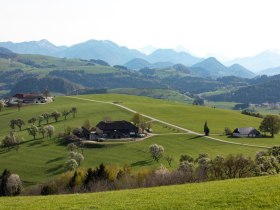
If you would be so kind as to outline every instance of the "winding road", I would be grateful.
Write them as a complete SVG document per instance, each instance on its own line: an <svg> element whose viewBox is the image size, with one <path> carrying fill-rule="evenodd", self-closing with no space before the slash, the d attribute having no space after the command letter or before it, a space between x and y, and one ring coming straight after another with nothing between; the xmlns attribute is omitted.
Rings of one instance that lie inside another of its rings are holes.
<svg viewBox="0 0 280 210"><path fill-rule="evenodd" d="M229 141L227 141L210 136L205 136L204 134L189 130L189 129L178 126L161 120L148 115L143 114L141 113L142 116L153 121L155 121L168 126L178 129L187 133L188 134L192 134L200 136L202 136L211 140L218 141L223 143L232 144L250 147L261 148L269 149L271 147L257 145L241 143ZM111 102L96 100L83 98L72 96L68 96L66 97L80 100L89 101L93 102L98 103L108 104L116 106L120 108L128 111L132 113L136 113L138 112L130 108L120 104Z"/></svg>

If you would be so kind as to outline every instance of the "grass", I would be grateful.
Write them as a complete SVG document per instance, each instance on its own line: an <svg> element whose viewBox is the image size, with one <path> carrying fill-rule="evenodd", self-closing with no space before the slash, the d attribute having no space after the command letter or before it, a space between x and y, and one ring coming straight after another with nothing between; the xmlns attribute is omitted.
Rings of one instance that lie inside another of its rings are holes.
<svg viewBox="0 0 280 210"><path fill-rule="evenodd" d="M24 197L19 197L15 198L9 197L0 197L1 209L27 209L31 210L36 209L73 209L150 209L202 209L226 209L230 210L241 209L255 210L260 209L280 209L280 196L278 196L280 189L279 184L280 180L280 176L269 176L267 177L262 177L208 182L204 183L188 184L173 186L167 186L152 188L95 193L64 195Z"/></svg>
<svg viewBox="0 0 280 210"><path fill-rule="evenodd" d="M153 89L133 88L119 88L117 89L113 89L109 90L109 93L118 94L125 94L130 95L145 96L150 97L158 99L169 100L167 101L186 103L190 103L194 100L193 99L185 95L173 90L165 89Z"/></svg>
<svg viewBox="0 0 280 210"><path fill-rule="evenodd" d="M100 144L89 145L82 150L86 160L82 163L82 167L94 167L102 162L108 165L114 165L121 167L126 163L131 165L136 170L145 167L149 168L159 167L161 163L167 166L167 162L163 159L158 163L152 161L148 152L149 145L156 143L164 146L166 154L172 155L175 161L172 165L173 170L178 167L178 160L181 154L188 154L195 157L200 153L207 153L212 157L219 155L226 155L230 153L242 153L248 156L254 157L255 153L261 149L257 148L223 143L200 137L194 135L176 134L178 130L158 123L154 123L153 130L155 134L159 134L144 141L128 143ZM211 132L221 132L225 125L232 127L240 125L256 125L260 122L258 118L242 115L237 112L175 103L143 97L107 94L108 95L101 95L79 96L80 97L111 101L119 101L125 105L141 112L192 130L201 132L205 119L207 119ZM32 137L28 135L26 130L17 133L17 135L25 138L26 142L21 145L18 151L14 149L9 150L3 149L0 150L0 172L5 168L9 168L13 173L18 173L25 182L30 184L44 181L64 172L64 164L67 158L67 154L66 145L61 144L56 138L50 139L42 139L32 140ZM51 118L50 122L55 126L57 133L63 132L65 127L78 127L84 124L85 119L89 119L93 126L105 117L109 117L113 120L118 120L122 119L129 120L132 118L132 114L118 107L108 104L104 104L64 97L56 97L54 102L44 105L37 105L22 107L19 113L16 108L6 109L0 113L0 140L9 133L10 129L8 125L10 120L20 117L26 121L32 117L47 112L68 110L75 106L79 109L76 118L69 116L67 120L61 120L55 124ZM259 141L259 145L273 145L279 141L277 136L275 141L270 139L253 139ZM239 141L239 139L229 139L233 141ZM252 143L256 144L252 139Z"/></svg>
<svg viewBox="0 0 280 210"><path fill-rule="evenodd" d="M243 115L238 111L228 110L221 109L202 106L198 106L185 104L181 104L163 101L146 97L139 97L124 95L106 94L108 95L82 95L78 97L98 100L111 101L120 101L124 105L135 110L141 113L153 116L160 119L192 130L198 132L203 132L203 126L205 121L208 120L208 125L212 134L221 134L224 132L224 128L228 127L233 129L237 127L259 127L261 119L249 116Z"/></svg>

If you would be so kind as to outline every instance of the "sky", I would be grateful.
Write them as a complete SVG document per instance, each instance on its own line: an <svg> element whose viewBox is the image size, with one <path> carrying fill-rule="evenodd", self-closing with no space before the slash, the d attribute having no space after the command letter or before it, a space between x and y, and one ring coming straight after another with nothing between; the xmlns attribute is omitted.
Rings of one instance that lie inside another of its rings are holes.
<svg viewBox="0 0 280 210"><path fill-rule="evenodd" d="M184 47L197 56L216 56L220 58L229 59L254 55L268 49L280 49L280 29L279 25L280 15L280 0L274 0L0 0L0 24L1 30L0 41L10 41L17 42L46 39L57 45L71 45L91 39L104 40L110 40L118 44L132 48L139 49L150 45L159 48L175 48L179 46Z"/></svg>

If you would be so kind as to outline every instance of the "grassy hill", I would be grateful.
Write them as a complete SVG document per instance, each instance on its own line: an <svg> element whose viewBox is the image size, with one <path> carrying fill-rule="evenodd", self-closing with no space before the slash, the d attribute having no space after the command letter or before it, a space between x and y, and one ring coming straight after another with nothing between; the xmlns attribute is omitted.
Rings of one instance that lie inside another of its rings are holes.
<svg viewBox="0 0 280 210"><path fill-rule="evenodd" d="M141 96L145 96L154 98L158 99L162 99L175 102L190 103L194 100L193 99L187 96L173 90L163 89L156 89L132 88L120 88L116 89L112 89L108 91L109 93L120 94L134 95Z"/></svg>
<svg viewBox="0 0 280 210"><path fill-rule="evenodd" d="M175 161L172 167L174 169L178 167L180 155L185 154L191 155L195 157L200 153L207 153L212 157L219 155L226 155L230 153L242 153L246 155L254 157L255 153L262 149L260 148L229 144L212 140L207 138L188 134L183 134L177 129L158 123L154 123L153 128L154 132L154 136L143 141L127 143L123 142L108 144L96 144L83 148L83 152L85 159L81 167L92 167L96 166L102 162L108 165L115 165L119 167L126 163L130 165L136 170L142 167L159 167L161 163L167 166L167 162L163 159L158 163L152 161L148 151L149 145L156 143L164 146L165 150L165 154L169 154L173 156ZM222 133L225 126L232 128L242 126L258 126L260 119L248 116L242 115L238 112L169 102L161 100L145 97L110 94L104 95L86 95L77 97L106 101L117 102L134 109L140 112L197 132L202 132L203 124L207 119L210 130L212 136L219 138L226 138L218 135ZM33 140L33 137L29 136L26 130L17 133L17 135L25 138L25 141L20 147L18 151L14 149L8 150L4 149L0 149L0 160L1 158L0 171L7 167L15 173L18 173L25 182L30 184L44 181L65 171L64 164L67 158L67 154L66 145L62 144L57 138L47 139L39 139ZM113 120L118 120L122 119L129 120L132 118L133 114L112 104L106 104L66 97L56 97L54 102L44 105L37 105L22 107L20 112L15 109L6 109L0 113L0 140L9 133L10 129L8 125L10 120L21 117L25 122L32 117L36 117L45 112L69 110L74 106L78 108L78 113L75 119L69 116L67 120L61 119L56 123L51 118L50 123L56 127L56 133L63 132L67 126L74 127L80 127L84 122L88 118L93 126L105 117L109 117ZM271 146L276 144L280 145L280 139L278 135L273 139L250 139L250 144L255 144ZM241 139L225 139L229 141L244 141Z"/></svg>
<svg viewBox="0 0 280 210"><path fill-rule="evenodd" d="M279 188L280 176L270 176L268 177L262 177L209 182L205 183L188 184L173 186L169 186L131 190L114 191L110 192L66 195L23 197L11 198L13 197L4 197L0 198L1 205L0 209L63 209L152 209L226 209L230 210L241 209L255 210L260 209L279 209L280 205Z"/></svg>

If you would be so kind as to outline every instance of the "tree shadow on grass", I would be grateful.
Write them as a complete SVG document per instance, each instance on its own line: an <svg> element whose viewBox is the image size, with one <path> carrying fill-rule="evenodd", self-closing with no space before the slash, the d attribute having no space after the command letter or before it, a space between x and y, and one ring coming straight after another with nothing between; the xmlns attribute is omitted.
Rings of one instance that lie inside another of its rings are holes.
<svg viewBox="0 0 280 210"><path fill-rule="evenodd" d="M204 137L203 135L199 135L192 137L185 140L192 140Z"/></svg>
<svg viewBox="0 0 280 210"><path fill-rule="evenodd" d="M36 140L32 140L30 143L30 140L28 146L33 146L41 144L45 141L41 140L40 140L34 139Z"/></svg>
<svg viewBox="0 0 280 210"><path fill-rule="evenodd" d="M8 152L12 150L10 149L0 149L0 154L8 153Z"/></svg>
<svg viewBox="0 0 280 210"><path fill-rule="evenodd" d="M47 164L61 160L65 159L63 158L65 157L56 157L58 158L51 159L47 161L46 160L46 164Z"/></svg>
<svg viewBox="0 0 280 210"><path fill-rule="evenodd" d="M64 168L63 164L58 164L60 165L57 165L53 167L46 170L47 173L50 174L56 175L61 173L64 172Z"/></svg>
<svg viewBox="0 0 280 210"><path fill-rule="evenodd" d="M4 116L12 114L11 112L7 112L9 113L4 113L0 114L0 116Z"/></svg>
<svg viewBox="0 0 280 210"><path fill-rule="evenodd" d="M131 167L141 166L145 166L152 165L152 161L150 160L140 160L142 161L138 161L131 164Z"/></svg>

